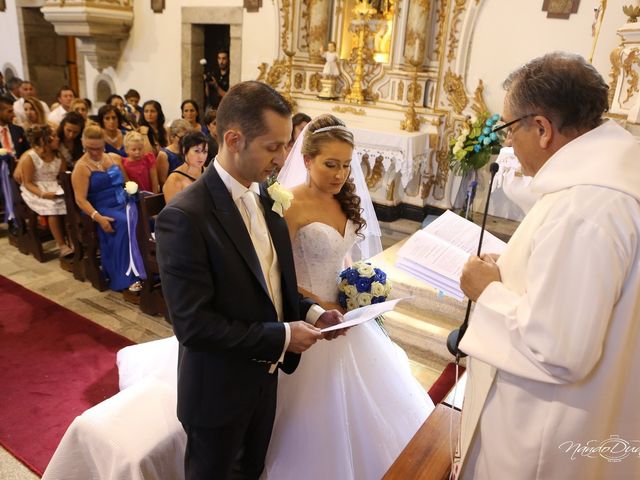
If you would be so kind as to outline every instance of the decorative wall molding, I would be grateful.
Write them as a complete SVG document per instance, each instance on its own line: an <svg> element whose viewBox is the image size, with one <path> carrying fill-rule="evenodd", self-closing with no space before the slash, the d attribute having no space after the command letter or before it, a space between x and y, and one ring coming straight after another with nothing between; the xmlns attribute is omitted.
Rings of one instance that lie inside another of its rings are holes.
<svg viewBox="0 0 640 480"><path fill-rule="evenodd" d="M544 0L542 7L542 11L547 11L547 18L558 19L569 19L570 15L577 13L580 2L580 0Z"/></svg>

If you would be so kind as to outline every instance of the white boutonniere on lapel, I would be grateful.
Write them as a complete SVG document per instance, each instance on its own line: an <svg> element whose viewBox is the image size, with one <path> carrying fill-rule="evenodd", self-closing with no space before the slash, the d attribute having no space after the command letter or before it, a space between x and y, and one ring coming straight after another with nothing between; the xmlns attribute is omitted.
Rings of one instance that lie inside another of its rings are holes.
<svg viewBox="0 0 640 480"><path fill-rule="evenodd" d="M274 202L272 207L272 211L276 212L280 217L283 217L284 213L291 205L291 201L293 200L294 196L291 191L284 188L280 183L276 181L272 185L268 187L267 191L269 195Z"/></svg>

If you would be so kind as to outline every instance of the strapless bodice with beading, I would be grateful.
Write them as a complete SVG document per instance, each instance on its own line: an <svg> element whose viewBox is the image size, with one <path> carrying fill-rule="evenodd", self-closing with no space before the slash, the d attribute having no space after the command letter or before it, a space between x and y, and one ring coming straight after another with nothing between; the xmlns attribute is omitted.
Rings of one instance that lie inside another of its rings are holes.
<svg viewBox="0 0 640 480"><path fill-rule="evenodd" d="M292 245L298 286L314 294L324 301L337 302L337 278L339 274L345 267L345 257L359 238L356 233L356 225L351 220L347 220L344 236L330 225L319 222L310 223L299 229Z"/></svg>

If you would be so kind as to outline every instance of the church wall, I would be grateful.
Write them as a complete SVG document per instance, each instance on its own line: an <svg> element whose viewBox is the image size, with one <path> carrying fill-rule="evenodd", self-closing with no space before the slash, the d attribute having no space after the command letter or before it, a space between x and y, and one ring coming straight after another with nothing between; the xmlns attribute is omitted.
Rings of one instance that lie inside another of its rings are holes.
<svg viewBox="0 0 640 480"><path fill-rule="evenodd" d="M567 51L580 54L587 58L591 53L593 37L591 33L594 16L593 8L600 2L582 0L577 13L570 16L568 20L546 18L546 13L541 10L542 0L485 0L479 14L471 46L467 79L467 91L472 93L478 83L478 79L482 79L485 85L485 99L491 112L501 112L504 95L502 83L510 72L534 57L557 50ZM627 21L619 2L609 2L602 25L593 64L608 83L610 67L609 54L620 43L615 31Z"/></svg>
<svg viewBox="0 0 640 480"><path fill-rule="evenodd" d="M23 58L18 26L18 18L16 8L15 1L9 0L6 4L6 8L5 12L0 12L0 68L4 72L5 68L10 65L19 78L24 78Z"/></svg>
<svg viewBox="0 0 640 480"><path fill-rule="evenodd" d="M466 79L467 92L472 93L481 78L485 84L485 98L491 111L501 111L503 95L501 84L510 71L533 57L550 51L562 49L589 56L592 44L591 29L593 21L593 7L599 2L582 0L578 13L572 14L568 20L548 19L541 9L542 0L483 0L472 39ZM181 7L242 7L242 0L167 0L163 14L153 14L147 1L134 1L134 23L119 62L115 68L108 68L101 72L110 78L117 92L122 94L129 88L137 88L145 99L155 98L162 102L168 120L179 118L179 105L182 99L181 59L183 54L181 12ZM262 62L271 63L277 55L279 35L277 2L264 1L261 9L255 13L243 12L241 51L241 80L255 79L258 75L257 66ZM25 77L18 26L19 20L15 1L8 0L6 12L0 12L0 68L9 62L21 77ZM610 68L609 53L619 43L615 31L627 21L618 2L609 2L594 59L594 65L608 82ZM95 101L95 86L101 75L85 60L86 95Z"/></svg>
<svg viewBox="0 0 640 480"><path fill-rule="evenodd" d="M141 93L143 100L156 99L162 103L167 122L180 117L179 106L182 100L182 85L181 60L184 53L182 46L182 26L181 7L242 7L242 1L172 0L166 2L166 8L162 14L153 14L147 2L134 2L134 23L117 67L105 69L102 73L112 77L117 93L124 94L128 88L135 88ZM278 42L277 11L272 2L265 1L259 12L253 13L243 12L241 80L257 79L258 73L257 66L262 62L271 63L276 55ZM87 93L92 98L99 72L85 61Z"/></svg>

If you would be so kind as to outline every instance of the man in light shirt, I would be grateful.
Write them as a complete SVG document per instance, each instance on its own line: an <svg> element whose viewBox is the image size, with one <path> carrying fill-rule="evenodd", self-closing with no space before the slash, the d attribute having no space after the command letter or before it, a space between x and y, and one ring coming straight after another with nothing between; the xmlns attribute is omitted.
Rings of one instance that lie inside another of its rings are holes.
<svg viewBox="0 0 640 480"><path fill-rule="evenodd" d="M55 123L56 125L60 124L65 115L69 112L71 108L71 104L76 96L74 91L70 86L65 85L58 91L57 99L59 106L52 110L49 116L49 121Z"/></svg>
<svg viewBox="0 0 640 480"><path fill-rule="evenodd" d="M37 98L37 93L35 85L30 81L25 80L21 82L19 89L20 94L20 98L14 102L13 106L16 119L16 122L20 125L24 125L27 120L24 108L24 102L26 97L32 97ZM50 111L48 106L44 101L39 100L44 112L46 118L50 117Z"/></svg>

